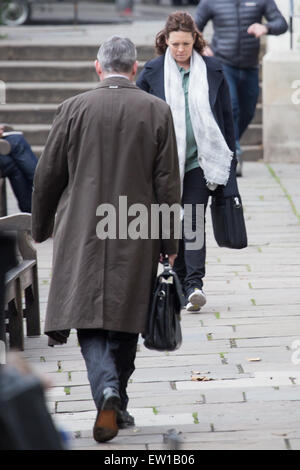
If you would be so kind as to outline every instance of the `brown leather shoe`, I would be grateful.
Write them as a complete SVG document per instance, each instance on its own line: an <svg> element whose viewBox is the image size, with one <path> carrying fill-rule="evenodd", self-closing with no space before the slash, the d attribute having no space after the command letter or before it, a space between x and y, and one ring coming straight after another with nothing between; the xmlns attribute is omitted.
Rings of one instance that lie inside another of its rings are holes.
<svg viewBox="0 0 300 470"><path fill-rule="evenodd" d="M121 404L119 395L114 392L109 386L103 391L103 403L101 409L98 413L94 426L93 431L93 435L94 439L98 442L105 442L112 439L118 434L117 415L118 411L120 408Z"/></svg>

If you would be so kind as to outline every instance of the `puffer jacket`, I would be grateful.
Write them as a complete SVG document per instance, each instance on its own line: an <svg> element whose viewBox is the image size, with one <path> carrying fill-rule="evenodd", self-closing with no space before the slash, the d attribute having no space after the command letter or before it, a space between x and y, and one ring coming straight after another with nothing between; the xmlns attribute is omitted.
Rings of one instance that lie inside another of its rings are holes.
<svg viewBox="0 0 300 470"><path fill-rule="evenodd" d="M240 68L249 68L258 67L260 40L247 33L248 27L254 23L261 23L264 16L267 21L268 34L277 35L283 34L287 31L288 27L287 23L277 6L274 0L200 0L195 15L195 20L199 30L202 31L209 20L213 21L214 32L211 47L216 57L223 63Z"/></svg>

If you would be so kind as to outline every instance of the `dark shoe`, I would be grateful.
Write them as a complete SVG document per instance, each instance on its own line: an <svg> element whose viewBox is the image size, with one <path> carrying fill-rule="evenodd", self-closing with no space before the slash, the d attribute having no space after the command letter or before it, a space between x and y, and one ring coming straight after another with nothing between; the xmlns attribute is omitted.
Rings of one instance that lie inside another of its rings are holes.
<svg viewBox="0 0 300 470"><path fill-rule="evenodd" d="M119 410L117 413L117 424L120 429L124 429L130 427L135 426L135 421L133 416L131 416L127 410Z"/></svg>
<svg viewBox="0 0 300 470"><path fill-rule="evenodd" d="M94 439L98 442L105 442L115 437L118 433L117 414L120 409L121 403L119 395L115 392L108 386L103 393L103 401L101 409L98 413L94 426L93 431L93 435Z"/></svg>
<svg viewBox="0 0 300 470"><path fill-rule="evenodd" d="M242 160L240 159L238 159L238 161L236 169L236 176L238 177L242 177L243 174L242 169Z"/></svg>
<svg viewBox="0 0 300 470"><path fill-rule="evenodd" d="M4 139L0 139L0 155L8 155L11 151L11 147L10 143L6 140Z"/></svg>
<svg viewBox="0 0 300 470"><path fill-rule="evenodd" d="M236 142L236 155L237 159L236 176L238 177L242 177L242 168L243 164L242 157L243 151L240 146L240 143L238 142Z"/></svg>

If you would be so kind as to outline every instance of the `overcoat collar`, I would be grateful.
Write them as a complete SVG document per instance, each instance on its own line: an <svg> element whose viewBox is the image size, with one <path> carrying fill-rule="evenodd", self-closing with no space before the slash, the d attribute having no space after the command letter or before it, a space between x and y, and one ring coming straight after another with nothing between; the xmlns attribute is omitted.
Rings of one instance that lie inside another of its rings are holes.
<svg viewBox="0 0 300 470"><path fill-rule="evenodd" d="M207 69L207 76L209 88L209 99L212 110L213 109L217 96L218 90L220 86L223 79L222 67L220 63L215 59L202 56L205 62ZM151 74L151 84L153 88L156 92L155 95L164 100L166 100L165 96L164 83L164 63L165 55L163 55L150 62L147 66L148 69ZM154 70L152 75L151 70Z"/></svg>
<svg viewBox="0 0 300 470"><path fill-rule="evenodd" d="M137 88L135 84L126 78L126 77L113 76L105 79L99 83L96 87L97 88L108 88L112 87L125 88Z"/></svg>

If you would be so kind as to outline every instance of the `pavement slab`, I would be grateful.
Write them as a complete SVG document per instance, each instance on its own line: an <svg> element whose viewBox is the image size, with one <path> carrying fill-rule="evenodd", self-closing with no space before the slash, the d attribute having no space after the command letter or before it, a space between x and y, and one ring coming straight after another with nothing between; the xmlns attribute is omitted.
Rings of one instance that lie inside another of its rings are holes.
<svg viewBox="0 0 300 470"><path fill-rule="evenodd" d="M279 450L300 450L300 444L300 320L300 223L291 203L278 181L263 162L244 163L244 177L238 180L245 207L250 246L240 251L220 249L213 239L210 218L207 214L208 241L207 274L205 285L208 302L199 315L182 311L183 344L180 349L170 353L147 350L139 339L135 371L128 386L130 413L135 416L136 425L133 429L122 430L114 440L102 445L96 444L91 436L96 413L83 361L78 344L76 332L72 332L67 345L51 348L47 347L47 337L26 338L24 355L39 373L47 374L54 386L46 394L49 410L57 426L68 431L71 437L71 447L75 449L104 450L167 450L162 435L172 427L181 434L181 450L256 450L260 449ZM51 277L52 239L44 243L35 245L38 252L42 318L44 318ZM271 166L291 196L299 193L294 174L299 174L300 166L275 164ZM9 213L16 211L15 199L9 192ZM192 380L193 375L200 380Z"/></svg>

